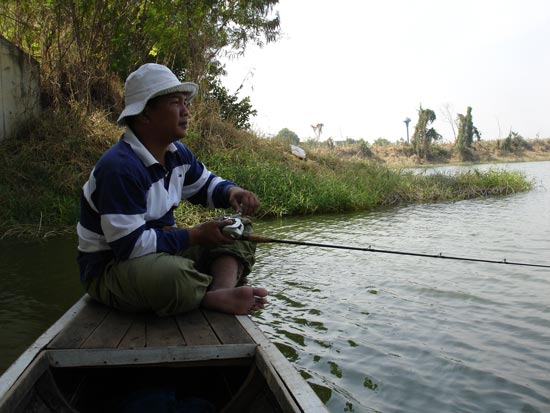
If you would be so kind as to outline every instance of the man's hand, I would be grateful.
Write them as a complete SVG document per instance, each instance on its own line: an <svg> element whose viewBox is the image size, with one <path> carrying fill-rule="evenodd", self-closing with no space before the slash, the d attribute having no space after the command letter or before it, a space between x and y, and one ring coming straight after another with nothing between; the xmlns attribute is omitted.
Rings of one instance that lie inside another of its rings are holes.
<svg viewBox="0 0 550 413"><path fill-rule="evenodd" d="M229 198L229 202L235 210L235 212L240 213L244 216L248 216L253 215L259 206L260 202L254 193L243 189L239 187L232 187L228 189Z"/></svg>
<svg viewBox="0 0 550 413"><path fill-rule="evenodd" d="M224 244L229 244L235 242L232 238L225 235L222 231L222 228L233 223L227 220L225 221L212 221L203 223L188 229L190 245L196 245L209 246L211 247Z"/></svg>

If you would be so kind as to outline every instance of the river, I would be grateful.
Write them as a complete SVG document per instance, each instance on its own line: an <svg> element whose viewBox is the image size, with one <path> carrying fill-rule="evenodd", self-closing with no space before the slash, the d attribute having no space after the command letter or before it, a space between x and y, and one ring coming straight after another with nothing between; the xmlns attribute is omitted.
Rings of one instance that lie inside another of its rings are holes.
<svg viewBox="0 0 550 413"><path fill-rule="evenodd" d="M263 244L258 247L257 264L250 278L252 284L270 289L270 303L268 309L253 317L255 321L308 381L332 412L523 412L550 412L550 269L368 252L277 244ZM419 253L545 264L550 264L550 161L499 165L495 167L521 170L536 182L535 190L506 197L433 204L414 205L368 213L294 218L257 222L255 228L258 234L284 239ZM4 369L81 295L74 259L75 239L60 238L41 242L26 243L0 242L0 371Z"/></svg>

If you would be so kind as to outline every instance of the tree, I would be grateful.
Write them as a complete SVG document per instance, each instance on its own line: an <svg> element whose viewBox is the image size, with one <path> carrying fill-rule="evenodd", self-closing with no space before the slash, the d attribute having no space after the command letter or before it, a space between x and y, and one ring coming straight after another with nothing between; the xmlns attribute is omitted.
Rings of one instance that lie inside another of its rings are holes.
<svg viewBox="0 0 550 413"><path fill-rule="evenodd" d="M211 99L217 103L219 109L220 117L225 120L233 124L236 128L246 130L250 129L250 118L256 115L257 111L252 106L250 102L250 97L239 99L238 95L240 88L234 94L230 94L227 88L223 86L218 78L212 78L210 89L207 95L207 99Z"/></svg>
<svg viewBox="0 0 550 413"><path fill-rule="evenodd" d="M510 130L509 135L505 138L501 148L502 152L514 153L518 153L525 149L532 149L531 145L529 145L522 135L517 132Z"/></svg>
<svg viewBox="0 0 550 413"><path fill-rule="evenodd" d="M468 149L472 147L474 136L476 136L478 141L482 138L477 128L473 125L472 112L472 107L467 107L466 115L458 114L457 120L458 126L458 134L455 141L455 147L463 160L467 157Z"/></svg>
<svg viewBox="0 0 550 413"><path fill-rule="evenodd" d="M456 140L457 136L456 129L456 124L453 107L450 103L444 103L441 107L441 111L443 118L451 127L454 139Z"/></svg>
<svg viewBox="0 0 550 413"><path fill-rule="evenodd" d="M324 124L320 123L315 124L317 125L311 125L312 128L314 132L315 137L315 141L318 141L320 138L321 133L322 135L322 131Z"/></svg>
<svg viewBox="0 0 550 413"><path fill-rule="evenodd" d="M413 135L412 142L415 153L422 159L427 160L430 155L432 142L439 140L441 136L435 129L428 127L437 119L434 111L430 109L424 109L420 105L418 112L418 121L415 127L415 131Z"/></svg>
<svg viewBox="0 0 550 413"><path fill-rule="evenodd" d="M297 134L287 128L282 128L274 137L274 139L296 145L299 144L300 140Z"/></svg>
<svg viewBox="0 0 550 413"><path fill-rule="evenodd" d="M200 83L202 93L208 90L212 64L217 65L219 56L224 52L234 55L242 55L250 42L261 46L277 39L279 35L279 15L272 10L279 0L50 0L46 1L26 0L2 0L0 7L0 33L39 61L42 69L42 83L53 104L81 101L91 104L101 99L110 99L116 104L116 98L111 98L114 80L121 82L129 72L146 62L154 62L167 65L180 77Z"/></svg>
<svg viewBox="0 0 550 413"><path fill-rule="evenodd" d="M391 144L391 143L388 139L380 137L373 142L373 145L378 146L386 146Z"/></svg>

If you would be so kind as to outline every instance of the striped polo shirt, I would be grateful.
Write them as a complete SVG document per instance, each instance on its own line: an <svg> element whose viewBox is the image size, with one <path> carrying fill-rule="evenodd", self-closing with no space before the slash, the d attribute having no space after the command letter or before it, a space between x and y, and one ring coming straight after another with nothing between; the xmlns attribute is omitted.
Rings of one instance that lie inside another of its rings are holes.
<svg viewBox="0 0 550 413"><path fill-rule="evenodd" d="M80 275L82 282L101 274L110 259L124 260L158 252L174 254L189 247L189 235L187 230L166 230L162 227L175 225L173 211L182 200L212 208L229 208L227 189L236 185L215 175L206 168L185 145L177 140L168 146L164 167L150 153L128 127L121 139L103 155L95 166L82 190L80 217L77 227Z"/></svg>

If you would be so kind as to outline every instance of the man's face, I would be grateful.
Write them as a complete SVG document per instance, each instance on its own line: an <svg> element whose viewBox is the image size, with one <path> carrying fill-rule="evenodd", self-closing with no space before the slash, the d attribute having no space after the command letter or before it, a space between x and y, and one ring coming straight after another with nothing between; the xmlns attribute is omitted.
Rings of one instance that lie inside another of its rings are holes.
<svg viewBox="0 0 550 413"><path fill-rule="evenodd" d="M189 117L189 112L187 100L187 95L183 93L178 92L157 97L148 102L146 111L152 126L158 131L159 139L166 139L172 141L184 138L188 127Z"/></svg>

